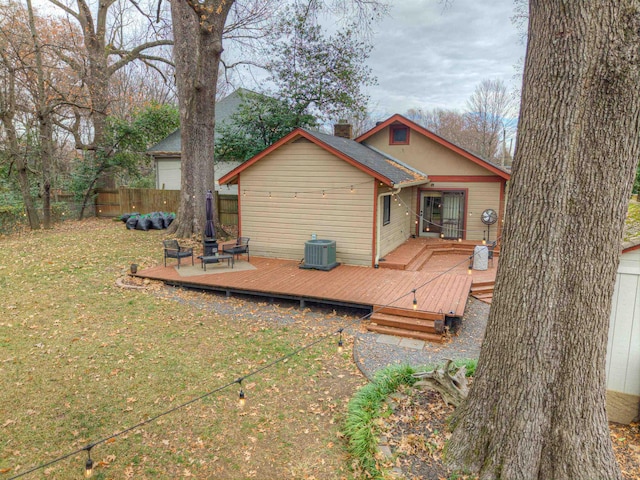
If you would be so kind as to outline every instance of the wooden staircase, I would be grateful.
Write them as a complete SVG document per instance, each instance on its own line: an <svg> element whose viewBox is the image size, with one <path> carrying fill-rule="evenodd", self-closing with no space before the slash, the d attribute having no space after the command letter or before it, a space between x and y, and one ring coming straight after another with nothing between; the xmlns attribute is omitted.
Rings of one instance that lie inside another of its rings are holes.
<svg viewBox="0 0 640 480"><path fill-rule="evenodd" d="M402 337L415 339L438 343L443 343L445 339L445 318L444 314L418 311L393 307L374 307L376 312L370 317L371 323L366 327L369 331Z"/></svg>
<svg viewBox="0 0 640 480"><path fill-rule="evenodd" d="M491 304L492 300L495 282L491 281L486 282L478 282L473 284L471 288L471 296L486 303Z"/></svg>

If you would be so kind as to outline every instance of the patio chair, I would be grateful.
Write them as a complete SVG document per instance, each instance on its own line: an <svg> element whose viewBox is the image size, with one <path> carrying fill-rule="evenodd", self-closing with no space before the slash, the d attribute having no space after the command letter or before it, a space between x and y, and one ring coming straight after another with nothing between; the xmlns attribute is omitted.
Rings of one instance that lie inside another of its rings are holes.
<svg viewBox="0 0 640 480"><path fill-rule="evenodd" d="M488 261L490 262L490 266L493 267L494 250L497 244L497 240L488 244Z"/></svg>
<svg viewBox="0 0 640 480"><path fill-rule="evenodd" d="M240 254L247 253L247 261L249 261L249 237L239 237L235 243L225 244L222 245L222 249L223 253L239 256Z"/></svg>
<svg viewBox="0 0 640 480"><path fill-rule="evenodd" d="M164 250L164 266L167 267L167 258L176 258L178 261L178 268L180 268L180 264L181 258L186 258L191 257L192 261L192 265L194 265L193 250L192 248L184 247L180 246L177 240L163 240Z"/></svg>

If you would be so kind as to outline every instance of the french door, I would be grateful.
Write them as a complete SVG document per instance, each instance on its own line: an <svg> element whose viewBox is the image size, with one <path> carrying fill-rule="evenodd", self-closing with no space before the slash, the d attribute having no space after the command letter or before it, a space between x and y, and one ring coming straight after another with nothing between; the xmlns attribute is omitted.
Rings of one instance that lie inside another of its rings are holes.
<svg viewBox="0 0 640 480"><path fill-rule="evenodd" d="M465 191L425 191L421 193L421 205L422 209L420 227L420 236L425 236L442 237L449 239L463 238L464 234L464 217L465 195Z"/></svg>

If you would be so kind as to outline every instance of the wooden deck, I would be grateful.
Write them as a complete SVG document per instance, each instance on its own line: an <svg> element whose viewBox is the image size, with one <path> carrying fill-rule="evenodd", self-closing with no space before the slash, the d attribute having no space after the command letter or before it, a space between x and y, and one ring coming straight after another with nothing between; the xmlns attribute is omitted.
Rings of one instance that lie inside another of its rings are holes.
<svg viewBox="0 0 640 480"><path fill-rule="evenodd" d="M299 262L251 256L251 263L257 269L225 273L210 273L211 269L201 275L184 277L180 275L174 265L149 268L138 272L137 276L161 281L172 285L224 292L229 295L236 293L258 295L267 297L297 300L303 305L307 302L359 307L371 309L389 306L413 311L413 296L411 292L415 287L418 304L417 311L428 313L442 313L453 316L462 316L472 281L470 275L457 273L438 276L438 272L424 271L405 271L341 265L329 271L299 269Z"/></svg>
<svg viewBox="0 0 640 480"><path fill-rule="evenodd" d="M387 256L378 268L341 265L329 271L300 269L297 261L251 257L252 269L226 269L225 273L216 273L209 267L206 272L192 269L190 276L182 276L173 264L167 267L159 266L138 271L137 276L162 281L170 285L235 294L247 294L276 299L298 300L303 307L308 302L362 308L374 313L370 329L378 331L435 341L442 338L447 317L462 318L473 283L492 290L497 264L485 271L475 271L468 275L469 256L473 251L474 243L463 244L435 239L410 239ZM413 293L416 289L417 309L413 309ZM399 330L393 333L394 324Z"/></svg>

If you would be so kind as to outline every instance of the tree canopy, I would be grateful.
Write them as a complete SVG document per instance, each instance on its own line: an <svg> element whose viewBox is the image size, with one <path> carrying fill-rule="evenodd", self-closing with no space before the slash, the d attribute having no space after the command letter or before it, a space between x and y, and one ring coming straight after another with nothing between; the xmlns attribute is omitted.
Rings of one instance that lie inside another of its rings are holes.
<svg viewBox="0 0 640 480"><path fill-rule="evenodd" d="M242 103L236 113L232 115L230 119L216 128L215 154L218 161L227 160L246 160L263 150L298 127L314 127L317 123L315 117L305 112L297 113L288 101L255 93L247 92L242 95Z"/></svg>

